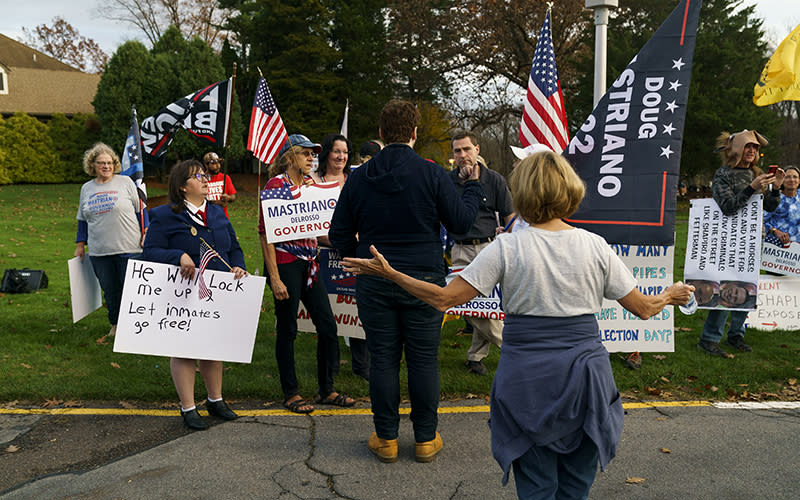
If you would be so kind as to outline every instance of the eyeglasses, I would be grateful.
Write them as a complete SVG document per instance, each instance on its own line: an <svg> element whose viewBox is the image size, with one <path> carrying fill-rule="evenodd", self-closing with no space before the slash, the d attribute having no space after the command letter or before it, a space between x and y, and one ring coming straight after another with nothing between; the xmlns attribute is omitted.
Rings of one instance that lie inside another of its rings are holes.
<svg viewBox="0 0 800 500"><path fill-rule="evenodd" d="M341 155L346 156L350 154L350 152L346 150L333 150L332 149L331 154L336 155Z"/></svg>
<svg viewBox="0 0 800 500"><path fill-rule="evenodd" d="M198 179L197 180L202 182L203 180L208 181L210 180L210 176L206 174L202 173L197 173L187 178L187 180L194 178Z"/></svg>
<svg viewBox="0 0 800 500"><path fill-rule="evenodd" d="M304 156L306 157L317 158L318 155L315 153L311 151L301 151L296 154Z"/></svg>

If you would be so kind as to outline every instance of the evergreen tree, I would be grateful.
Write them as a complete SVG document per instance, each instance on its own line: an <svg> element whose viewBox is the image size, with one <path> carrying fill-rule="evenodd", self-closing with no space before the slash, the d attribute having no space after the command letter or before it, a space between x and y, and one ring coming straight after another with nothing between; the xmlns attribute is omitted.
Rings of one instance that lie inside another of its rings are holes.
<svg viewBox="0 0 800 500"><path fill-rule="evenodd" d="M169 27L149 52L140 42L130 41L122 45L112 57L101 80L93 103L97 114L102 124L102 140L121 153L129 130L131 117L131 105L135 105L140 122L167 105L208 86L229 77L223 67L220 57L204 42L197 37L187 41L176 27ZM211 149L208 145L197 140L184 131L180 129L167 152L167 163L190 157L198 158ZM230 144L227 153L218 149L218 153L239 156L245 154L242 141L243 127L240 109L235 96Z"/></svg>

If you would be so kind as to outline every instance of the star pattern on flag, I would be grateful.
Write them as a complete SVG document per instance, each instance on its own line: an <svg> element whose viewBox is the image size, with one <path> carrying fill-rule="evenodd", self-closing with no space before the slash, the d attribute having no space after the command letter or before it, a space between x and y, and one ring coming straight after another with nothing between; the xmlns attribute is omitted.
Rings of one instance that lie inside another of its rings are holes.
<svg viewBox="0 0 800 500"><path fill-rule="evenodd" d="M674 153L669 145L665 146L667 147L661 147L661 154L658 156L665 156L668 160L670 157L670 155Z"/></svg>
<svg viewBox="0 0 800 500"><path fill-rule="evenodd" d="M682 58L680 58L676 60L672 60L673 64L672 69L676 69L680 71L682 67L687 63L682 62Z"/></svg>
<svg viewBox="0 0 800 500"><path fill-rule="evenodd" d="M279 187L262 190L261 195L261 200L279 199L290 200L294 199L299 196L299 188L291 188L286 185ZM297 191L297 196L295 196L295 191Z"/></svg>
<svg viewBox="0 0 800 500"><path fill-rule="evenodd" d="M556 63L552 47L552 40L548 17L545 21L545 28L541 30L540 39L538 40L532 64L532 75L539 77L533 79L536 84L545 96L549 97L558 91L558 87Z"/></svg>
<svg viewBox="0 0 800 500"><path fill-rule="evenodd" d="M683 84L679 83L679 80L675 80L674 82L670 82L670 90L676 91L677 92L679 87L683 86L681 85Z"/></svg>
<svg viewBox="0 0 800 500"><path fill-rule="evenodd" d="M675 103L674 99L673 101L667 103L667 105L666 110L671 112L674 113L674 112L678 107Z"/></svg>
<svg viewBox="0 0 800 500"><path fill-rule="evenodd" d="M676 129L671 122L667 125L661 125L665 128L664 129L663 133L671 136L673 131L677 130Z"/></svg>

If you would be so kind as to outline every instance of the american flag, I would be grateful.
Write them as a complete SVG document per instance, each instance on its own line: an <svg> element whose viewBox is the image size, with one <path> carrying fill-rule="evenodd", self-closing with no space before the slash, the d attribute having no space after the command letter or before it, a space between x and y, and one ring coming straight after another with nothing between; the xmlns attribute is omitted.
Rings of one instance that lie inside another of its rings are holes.
<svg viewBox="0 0 800 500"><path fill-rule="evenodd" d="M284 184L283 186L277 188L273 188L262 190L261 195L261 200L278 199L290 200L299 198L301 194L299 186L292 186L290 187Z"/></svg>
<svg viewBox="0 0 800 500"><path fill-rule="evenodd" d="M247 149L251 151L262 162L269 163L273 160L280 148L288 138L284 125L268 87L266 80L262 77L258 84L252 111L249 132Z"/></svg>
<svg viewBox="0 0 800 500"><path fill-rule="evenodd" d="M784 245L778 236L768 231L766 235L764 241L778 247L785 248L789 248L791 245L791 239L788 244Z"/></svg>
<svg viewBox="0 0 800 500"><path fill-rule="evenodd" d="M548 146L555 152L560 153L565 148L569 141L567 123L563 98L556 66L550 26L550 11L548 10L538 38L528 82L528 87L519 134L522 148L534 143L540 143Z"/></svg>
<svg viewBox="0 0 800 500"><path fill-rule="evenodd" d="M214 258L219 256L217 252L206 243L205 240L201 240L200 250L201 254L198 281L198 296L202 301L211 296L211 293L204 281L203 274L208 265Z"/></svg>

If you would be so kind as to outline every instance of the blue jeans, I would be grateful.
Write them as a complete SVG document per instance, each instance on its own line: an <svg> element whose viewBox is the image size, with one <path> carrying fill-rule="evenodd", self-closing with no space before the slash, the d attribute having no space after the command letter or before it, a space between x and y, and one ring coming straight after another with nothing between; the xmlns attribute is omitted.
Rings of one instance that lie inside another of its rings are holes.
<svg viewBox="0 0 800 500"><path fill-rule="evenodd" d="M369 383L374 425L378 437L385 439L394 439L398 437L399 421L400 385L399 374L401 359L404 351L408 375L408 389L412 408L410 416L416 441L421 442L434 440L438 422L438 407L440 392L440 382L438 368L438 353L443 313L414 297L392 282L374 276L358 276L356 294L359 316L365 330L370 359L370 374ZM414 277L443 286L444 275Z"/></svg>
<svg viewBox="0 0 800 500"><path fill-rule="evenodd" d="M560 500L587 499L596 474L599 461L598 448L588 436L584 436L580 446L570 454L560 454L545 447L533 446L524 454L513 462L514 477L519 500Z"/></svg>
<svg viewBox="0 0 800 500"><path fill-rule="evenodd" d="M97 256L90 256L94 272L104 293L108 314L108 319L111 325L117 325L127 265L129 258L136 258L141 254L115 254L117 255Z"/></svg>
<svg viewBox="0 0 800 500"><path fill-rule="evenodd" d="M719 343L722 337L726 321L729 313L731 318L730 327L728 331L728 339L739 337L744 337L745 331L744 324L747 318L748 311L732 311L717 309L710 310L702 331L701 340L715 343Z"/></svg>
<svg viewBox="0 0 800 500"><path fill-rule="evenodd" d="M278 265L279 277L286 287L290 297L285 300L275 300L276 330L276 344L275 353L279 371L281 387L286 400L300 393L295 367L294 344L297 334L297 315L301 299L309 314L317 332L317 366L318 392L323 398L334 391L334 374L339 365L340 354L336 322L332 312L325 287L319 277L310 288L306 285L309 263L301 258L292 262Z"/></svg>

